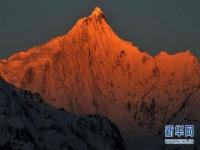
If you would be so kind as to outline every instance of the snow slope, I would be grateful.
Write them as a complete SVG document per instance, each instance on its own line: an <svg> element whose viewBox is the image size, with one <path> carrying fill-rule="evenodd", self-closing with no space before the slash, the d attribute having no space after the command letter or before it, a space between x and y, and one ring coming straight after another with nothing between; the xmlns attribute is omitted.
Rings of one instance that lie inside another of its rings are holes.
<svg viewBox="0 0 200 150"><path fill-rule="evenodd" d="M30 92L18 89L8 84L0 77L0 149L3 150L95 150L126 150L125 145L117 127L106 118L98 115L78 116L72 114L46 105L38 94L33 94Z"/></svg>

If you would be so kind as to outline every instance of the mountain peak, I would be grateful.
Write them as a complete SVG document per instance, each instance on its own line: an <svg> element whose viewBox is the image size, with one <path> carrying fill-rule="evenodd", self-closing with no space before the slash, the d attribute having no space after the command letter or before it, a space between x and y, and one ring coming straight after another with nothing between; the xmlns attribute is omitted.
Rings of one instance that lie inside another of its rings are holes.
<svg viewBox="0 0 200 150"><path fill-rule="evenodd" d="M81 40L86 39L95 39L95 37L102 38L106 38L101 35L109 36L107 35L112 35L113 38L117 37L118 40L118 38L117 34L114 33L114 32L108 23L104 14L100 7L96 7L91 13L91 14L86 17L84 17L78 20L76 24L73 26L72 30L70 30L69 34L66 35L69 37L75 37L76 40L77 38L77 35L81 35L83 36L78 36L78 38L81 38ZM98 34L96 33L99 32ZM88 36L85 36L86 35Z"/></svg>
<svg viewBox="0 0 200 150"><path fill-rule="evenodd" d="M102 8L96 7L91 14L91 16L100 16L104 15L103 11L100 9Z"/></svg>
<svg viewBox="0 0 200 150"><path fill-rule="evenodd" d="M101 24L104 19L104 23L105 23L107 24L104 13L103 12L101 9L102 8L96 7L91 13L89 16L79 19L77 23L74 27L75 28L79 27L78 28L83 25L83 26L88 25L86 26L91 25L93 25L97 23L97 22L101 22Z"/></svg>

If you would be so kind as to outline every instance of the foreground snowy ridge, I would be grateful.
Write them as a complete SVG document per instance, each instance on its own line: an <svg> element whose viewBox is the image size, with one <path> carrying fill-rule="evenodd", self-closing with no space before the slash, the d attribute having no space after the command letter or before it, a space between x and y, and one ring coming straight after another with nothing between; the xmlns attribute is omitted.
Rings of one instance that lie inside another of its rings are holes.
<svg viewBox="0 0 200 150"><path fill-rule="evenodd" d="M117 127L113 124L107 119L101 116L97 115L93 115L83 116L79 117L70 113L51 107L42 103L42 100L39 94L33 94L30 92L21 90L7 84L4 80L0 78L0 145L0 149L3 150L69 150L126 150L125 145Z"/></svg>

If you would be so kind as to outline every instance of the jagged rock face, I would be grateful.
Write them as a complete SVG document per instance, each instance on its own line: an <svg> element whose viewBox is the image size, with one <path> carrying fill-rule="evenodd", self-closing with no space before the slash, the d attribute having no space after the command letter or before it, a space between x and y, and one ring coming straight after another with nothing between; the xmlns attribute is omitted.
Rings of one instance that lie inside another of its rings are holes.
<svg viewBox="0 0 200 150"><path fill-rule="evenodd" d="M32 94L27 91L20 90L9 85L0 79L0 143L0 150L95 150L126 150L125 145L123 140L119 132L118 128L107 119L101 116L97 115L81 116L79 117L70 113L51 107L42 103L41 97L37 94Z"/></svg>
<svg viewBox="0 0 200 150"><path fill-rule="evenodd" d="M139 132L141 128L148 130L158 129L162 127L163 123L169 122L178 112L186 107L184 104L189 101L195 96L195 106L199 105L200 93L200 66L197 58L188 51L172 55L162 52L158 55L153 57L146 53L141 51L132 44L121 39L116 35L108 24L102 11L98 7L90 16L79 20L73 28L65 35L56 38L42 45L23 52L18 53L12 56L7 60L2 60L0 64L0 74L9 82L21 88L35 92L39 92L46 101L46 102L59 108L65 108L66 110L80 114L93 114L98 113L107 116L119 126L121 130L126 131L135 130L134 133Z"/></svg>

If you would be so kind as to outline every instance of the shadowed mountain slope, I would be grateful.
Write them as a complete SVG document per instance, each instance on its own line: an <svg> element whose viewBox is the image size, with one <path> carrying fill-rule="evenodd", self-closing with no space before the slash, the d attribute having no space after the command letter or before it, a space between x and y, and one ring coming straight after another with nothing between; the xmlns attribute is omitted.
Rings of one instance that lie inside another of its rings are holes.
<svg viewBox="0 0 200 150"><path fill-rule="evenodd" d="M58 110L43 103L41 97L37 94L33 94L30 92L18 89L6 83L0 78L0 145L0 149L3 150L95 150L126 150L125 145L117 127L104 117L97 115L81 116L77 116L66 112L62 110Z"/></svg>

